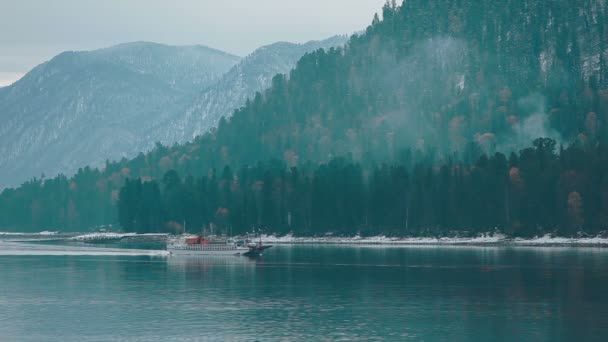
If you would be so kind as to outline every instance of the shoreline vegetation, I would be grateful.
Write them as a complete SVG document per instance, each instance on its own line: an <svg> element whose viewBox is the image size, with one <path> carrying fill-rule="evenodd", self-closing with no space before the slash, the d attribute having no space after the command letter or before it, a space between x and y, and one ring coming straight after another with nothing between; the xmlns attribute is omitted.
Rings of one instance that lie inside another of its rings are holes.
<svg viewBox="0 0 608 342"><path fill-rule="evenodd" d="M481 246L514 247L530 246L543 247L608 247L608 236L603 235L591 236L566 237L548 234L528 238L510 237L502 233L496 232L494 233L485 233L472 236L461 236L457 235L449 236L390 237L385 235L369 236L365 237L360 235L348 236L335 236L328 234L321 236L295 236L291 234L282 235L270 234L264 234L259 237L265 243L283 245L340 245L363 246L368 245L391 246ZM50 232L45 231L38 233L24 233L0 232L0 238L19 238L38 237L36 241L47 239L51 240L84 241L88 239L116 239L127 238L150 239L169 239L177 235L167 234L144 234L107 232L85 233L87 234ZM235 239L244 238L244 236L236 236Z"/></svg>

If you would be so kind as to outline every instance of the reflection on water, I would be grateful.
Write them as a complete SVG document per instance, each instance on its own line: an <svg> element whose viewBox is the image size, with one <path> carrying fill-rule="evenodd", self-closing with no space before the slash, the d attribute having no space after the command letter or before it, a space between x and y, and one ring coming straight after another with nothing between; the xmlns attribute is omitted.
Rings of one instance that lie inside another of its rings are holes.
<svg viewBox="0 0 608 342"><path fill-rule="evenodd" d="M26 256L0 256L0 335L11 341L102 341L299 340L465 340L513 340L602 340L608 331L608 297L604 294L608 286L608 249L462 247L418 247L406 248L307 246L280 246L272 249L261 258L199 256L195 257L58 256L50 257Z"/></svg>

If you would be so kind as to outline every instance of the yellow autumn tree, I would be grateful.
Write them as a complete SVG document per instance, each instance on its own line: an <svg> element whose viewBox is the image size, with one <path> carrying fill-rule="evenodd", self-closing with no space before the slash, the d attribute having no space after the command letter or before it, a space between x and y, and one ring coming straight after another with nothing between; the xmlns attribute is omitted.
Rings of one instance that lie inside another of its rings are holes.
<svg viewBox="0 0 608 342"><path fill-rule="evenodd" d="M579 192L574 191L569 193L567 201L568 207L568 216L571 229L581 229L584 223L583 212L583 199Z"/></svg>

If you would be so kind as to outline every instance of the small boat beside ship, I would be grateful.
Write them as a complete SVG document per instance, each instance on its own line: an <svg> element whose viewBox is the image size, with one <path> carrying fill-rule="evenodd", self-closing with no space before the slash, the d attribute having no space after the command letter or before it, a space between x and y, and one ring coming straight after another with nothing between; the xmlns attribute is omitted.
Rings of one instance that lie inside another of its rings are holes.
<svg viewBox="0 0 608 342"><path fill-rule="evenodd" d="M249 249L249 251L243 255L253 256L257 256L262 255L265 250L272 247L272 245L263 245L261 239L257 242L250 242L246 245Z"/></svg>
<svg viewBox="0 0 608 342"><path fill-rule="evenodd" d="M201 235L193 237L180 238L167 242L167 251L174 255L237 255L256 256L261 255L263 251L273 246L263 245L262 241L254 242L250 240L238 241L232 238L218 237L206 237Z"/></svg>

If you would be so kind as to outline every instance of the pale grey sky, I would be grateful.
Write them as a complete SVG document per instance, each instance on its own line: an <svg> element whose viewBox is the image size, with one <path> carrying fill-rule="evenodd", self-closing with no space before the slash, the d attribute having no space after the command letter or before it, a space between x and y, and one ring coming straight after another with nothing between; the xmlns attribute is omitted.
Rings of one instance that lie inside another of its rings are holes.
<svg viewBox="0 0 608 342"><path fill-rule="evenodd" d="M304 42L310 40L322 39L337 34L348 34L364 29L371 21L375 12L379 12L386 0L157 0L0 0L0 86L9 84L35 66L66 50L83 50L99 48L126 42L143 40L175 45L201 44L243 56L260 46L278 41Z"/></svg>

